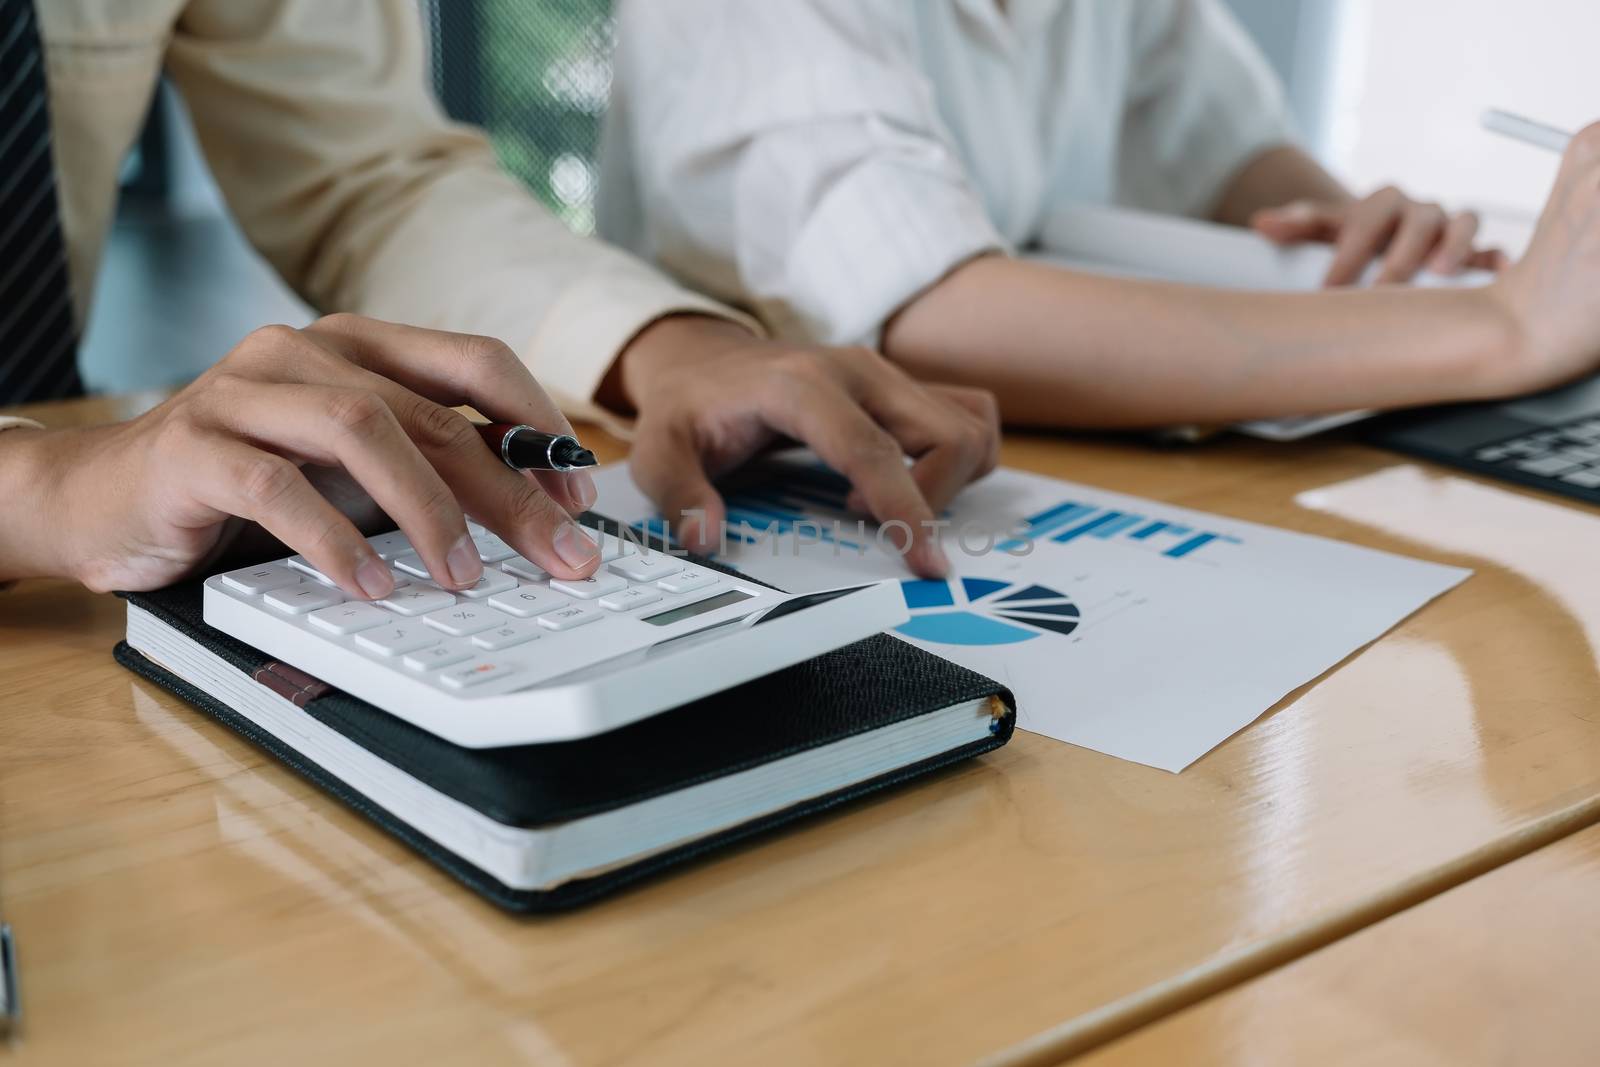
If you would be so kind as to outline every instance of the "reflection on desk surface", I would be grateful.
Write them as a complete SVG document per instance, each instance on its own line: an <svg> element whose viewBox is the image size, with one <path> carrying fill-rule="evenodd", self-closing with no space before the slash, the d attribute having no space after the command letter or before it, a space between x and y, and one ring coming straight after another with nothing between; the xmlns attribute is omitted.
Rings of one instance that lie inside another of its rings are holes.
<svg viewBox="0 0 1600 1067"><path fill-rule="evenodd" d="M910 788L899 789L567 917L528 922L501 916L356 815L178 701L127 675L108 655L121 629L122 604L60 583L26 582L0 598L0 691L6 694L6 743L0 746L0 890L22 950L28 1062L78 1064L111 1047L135 1061L277 1063L315 1047L330 1057L506 1063L969 1063L1047 1032L1052 1053L1085 1048L1290 958L1393 909L1524 851L1600 804L1600 698L1581 561L1593 554L1595 514L1333 441L1284 448L1234 440L1179 456L1113 440L1011 436L1003 463L1164 501L1476 567L1476 577L1177 777L1034 737ZM106 410L89 402L53 414L86 419Z"/></svg>

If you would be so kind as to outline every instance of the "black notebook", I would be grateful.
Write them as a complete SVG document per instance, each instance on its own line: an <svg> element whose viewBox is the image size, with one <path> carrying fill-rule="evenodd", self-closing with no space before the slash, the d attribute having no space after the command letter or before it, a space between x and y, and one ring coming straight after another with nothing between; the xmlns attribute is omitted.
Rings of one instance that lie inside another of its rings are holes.
<svg viewBox="0 0 1600 1067"><path fill-rule="evenodd" d="M1014 699L1000 684L883 634L609 733L571 742L490 749L461 748L304 675L203 623L201 585L195 582L152 593L128 594L128 638L115 649L119 662L183 698L380 825L474 890L509 910L533 912L567 909L732 843L1006 744L1015 726Z"/></svg>

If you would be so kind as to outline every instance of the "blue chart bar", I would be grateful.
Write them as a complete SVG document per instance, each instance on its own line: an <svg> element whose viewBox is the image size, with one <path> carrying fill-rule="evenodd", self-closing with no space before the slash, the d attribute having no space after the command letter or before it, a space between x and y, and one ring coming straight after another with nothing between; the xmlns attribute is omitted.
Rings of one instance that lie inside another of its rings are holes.
<svg viewBox="0 0 1600 1067"><path fill-rule="evenodd" d="M1088 522L1058 534L1051 539L1058 543L1067 543L1112 524L1120 523L1118 530L1132 524L1123 520L1130 518L1119 512L1109 511ZM1138 522L1143 517L1133 516L1131 521Z"/></svg>
<svg viewBox="0 0 1600 1067"><path fill-rule="evenodd" d="M1027 518L1024 521L1030 533L1037 535L1052 530L1093 512L1095 508L1074 502L1066 502Z"/></svg>
<svg viewBox="0 0 1600 1067"><path fill-rule="evenodd" d="M1213 542L1240 543L1238 539L1230 536L1210 533L1201 533L1168 550L1163 554L1172 558L1182 558Z"/></svg>
<svg viewBox="0 0 1600 1067"><path fill-rule="evenodd" d="M760 527L777 526L780 532L790 529L795 522L802 520L804 516L798 513L787 513L759 505L743 497L736 497L728 502L727 514L730 522L735 521L747 522L751 525Z"/></svg>
<svg viewBox="0 0 1600 1067"><path fill-rule="evenodd" d="M1091 536L1101 539L1109 539L1116 534L1137 524L1144 521L1144 517L1139 515L1124 515L1112 521L1099 526L1091 532Z"/></svg>
<svg viewBox="0 0 1600 1067"><path fill-rule="evenodd" d="M1027 528L1026 540L1033 540L1053 530L1094 512L1096 508L1073 502L1066 502L1026 518L1023 521ZM1010 552L1024 545L1026 541L1022 539L1009 539L996 546L999 551Z"/></svg>
<svg viewBox="0 0 1600 1067"><path fill-rule="evenodd" d="M1129 535L1132 540L1147 540L1156 534L1165 531L1174 536L1181 536L1193 532L1188 527L1157 520Z"/></svg>

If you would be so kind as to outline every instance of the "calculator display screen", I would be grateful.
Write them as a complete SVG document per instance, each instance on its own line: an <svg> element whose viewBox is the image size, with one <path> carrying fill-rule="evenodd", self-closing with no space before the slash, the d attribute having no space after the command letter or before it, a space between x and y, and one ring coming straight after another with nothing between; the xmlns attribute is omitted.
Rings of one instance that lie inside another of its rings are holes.
<svg viewBox="0 0 1600 1067"><path fill-rule="evenodd" d="M749 594L734 589L704 600L646 617L642 621L658 626L666 626L713 611L741 601L754 598Z"/></svg>

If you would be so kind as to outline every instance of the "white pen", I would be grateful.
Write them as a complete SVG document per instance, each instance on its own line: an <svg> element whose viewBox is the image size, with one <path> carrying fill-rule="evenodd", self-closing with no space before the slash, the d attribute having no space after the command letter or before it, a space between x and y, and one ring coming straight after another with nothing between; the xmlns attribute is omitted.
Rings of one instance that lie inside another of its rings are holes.
<svg viewBox="0 0 1600 1067"><path fill-rule="evenodd" d="M1488 109L1481 115L1481 124L1485 129L1558 153L1565 153L1571 138L1571 133L1497 109Z"/></svg>

